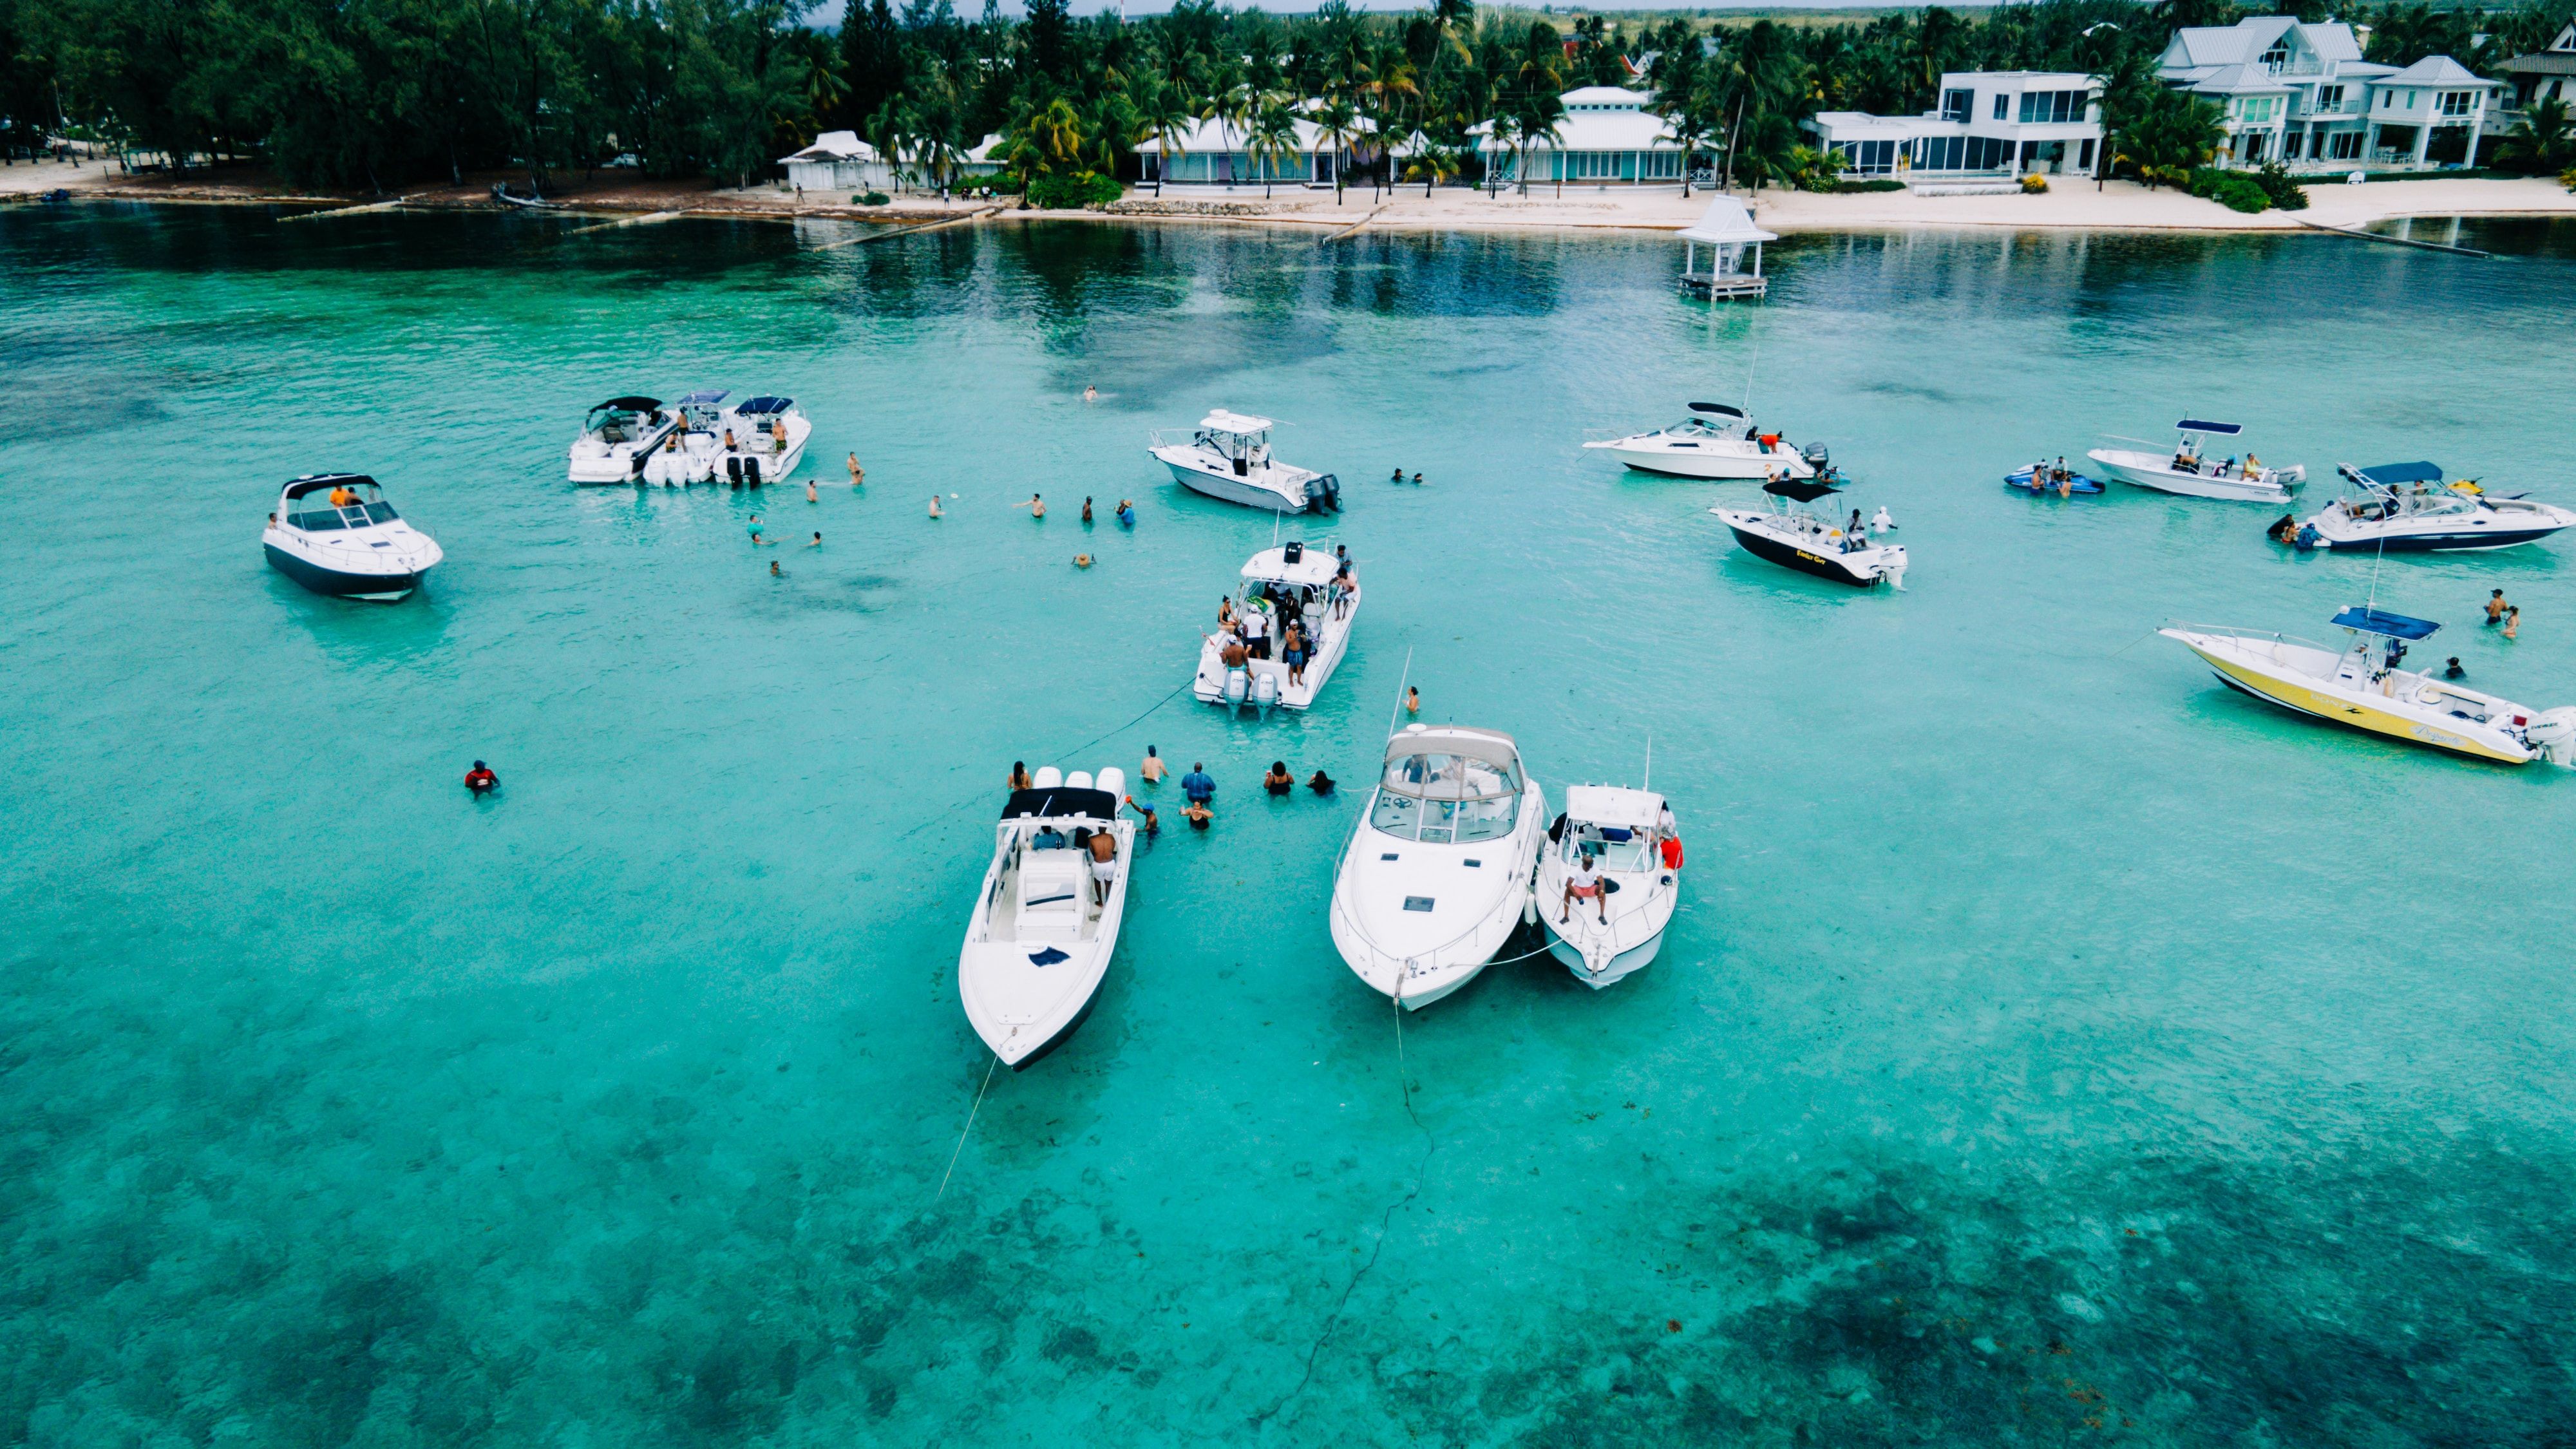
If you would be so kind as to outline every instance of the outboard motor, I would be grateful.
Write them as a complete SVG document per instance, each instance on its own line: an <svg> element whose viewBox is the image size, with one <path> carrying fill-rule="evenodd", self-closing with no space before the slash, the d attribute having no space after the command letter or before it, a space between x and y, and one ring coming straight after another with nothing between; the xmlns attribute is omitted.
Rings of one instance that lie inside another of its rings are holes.
<svg viewBox="0 0 2576 1449"><path fill-rule="evenodd" d="M1236 668L1226 672L1221 693L1224 701L1230 706L1239 708L1247 699L1250 687L1248 670Z"/></svg>
<svg viewBox="0 0 2576 1449"><path fill-rule="evenodd" d="M1309 506L1318 511L1327 511L1336 513L1340 511L1338 479L1336 475L1324 474L1307 482L1307 495Z"/></svg>
<svg viewBox="0 0 2576 1449"><path fill-rule="evenodd" d="M1264 715L1278 704L1279 687L1277 677L1267 673L1252 678L1252 703Z"/></svg>
<svg viewBox="0 0 2576 1449"><path fill-rule="evenodd" d="M756 457L742 459L742 472L745 483L751 486L760 486L762 479L760 463Z"/></svg>
<svg viewBox="0 0 2576 1449"><path fill-rule="evenodd" d="M2533 717L2524 732L2526 742L2540 758L2554 765L2576 768L2576 707L2562 707L2543 711Z"/></svg>
<svg viewBox="0 0 2576 1449"><path fill-rule="evenodd" d="M738 485L741 480L740 464L742 460L728 453L723 462L728 483Z"/></svg>
<svg viewBox="0 0 2576 1449"><path fill-rule="evenodd" d="M1829 467L1829 451L1826 445L1819 443L1812 443L1801 449L1801 454L1805 461L1821 473Z"/></svg>

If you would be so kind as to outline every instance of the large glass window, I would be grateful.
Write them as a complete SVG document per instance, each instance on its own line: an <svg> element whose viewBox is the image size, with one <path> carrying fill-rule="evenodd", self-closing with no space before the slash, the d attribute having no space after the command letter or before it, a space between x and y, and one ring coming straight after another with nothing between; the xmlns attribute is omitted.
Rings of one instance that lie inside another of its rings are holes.
<svg viewBox="0 0 2576 1449"><path fill-rule="evenodd" d="M2465 116L2472 113L2476 93L2469 91L2442 92L2440 99L2440 114L2447 116Z"/></svg>
<svg viewBox="0 0 2576 1449"><path fill-rule="evenodd" d="M1421 753L1390 760L1369 816L1371 828L1400 839L1416 839L1429 843L1473 843L1507 836L1517 820L1519 782L1512 769L1481 760L1439 753Z"/></svg>
<svg viewBox="0 0 2576 1449"><path fill-rule="evenodd" d="M2018 118L2022 123L2060 123L2085 120L2090 93L2081 89L2063 91L2027 92L2022 95ZM2001 119L2000 106L1996 118Z"/></svg>
<svg viewBox="0 0 2576 1449"><path fill-rule="evenodd" d="M2341 110L2345 89L2342 85L2319 86L2316 95L2315 109L2321 113L2331 113Z"/></svg>
<svg viewBox="0 0 2576 1449"><path fill-rule="evenodd" d="M1959 122L1968 121L1975 93L1969 89L1952 89L1943 91L1941 115L1944 120Z"/></svg>

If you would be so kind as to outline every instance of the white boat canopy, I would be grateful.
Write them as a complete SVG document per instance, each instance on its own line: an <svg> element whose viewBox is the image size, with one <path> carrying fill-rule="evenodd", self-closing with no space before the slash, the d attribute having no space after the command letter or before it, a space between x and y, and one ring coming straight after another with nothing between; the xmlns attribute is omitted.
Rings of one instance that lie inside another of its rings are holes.
<svg viewBox="0 0 2576 1449"><path fill-rule="evenodd" d="M1266 581L1299 586L1323 587L1329 584L1337 571L1336 555L1299 545L1300 557L1292 562L1287 559L1288 545L1265 550L1253 556L1242 569L1241 577L1248 581Z"/></svg>
<svg viewBox="0 0 2576 1449"><path fill-rule="evenodd" d="M1663 797L1651 792L1629 788L1581 785L1567 787L1565 812L1569 820L1601 826L1650 831L1658 825L1664 802Z"/></svg>
<svg viewBox="0 0 2576 1449"><path fill-rule="evenodd" d="M1448 754L1516 769L1520 763L1515 743L1508 734L1462 726L1432 726L1416 723L1407 726L1389 740L1385 755L1389 762L1419 754Z"/></svg>
<svg viewBox="0 0 2576 1449"><path fill-rule="evenodd" d="M1714 199L1700 221L1680 232L1680 236L1689 242L1728 246L1777 240L1777 235L1760 229L1754 223L1749 212L1739 199L1722 196Z"/></svg>
<svg viewBox="0 0 2576 1449"><path fill-rule="evenodd" d="M1250 435L1265 432L1275 426L1272 420L1255 416L1238 414L1221 409L1212 412L1200 422L1199 427L1203 430L1238 435Z"/></svg>

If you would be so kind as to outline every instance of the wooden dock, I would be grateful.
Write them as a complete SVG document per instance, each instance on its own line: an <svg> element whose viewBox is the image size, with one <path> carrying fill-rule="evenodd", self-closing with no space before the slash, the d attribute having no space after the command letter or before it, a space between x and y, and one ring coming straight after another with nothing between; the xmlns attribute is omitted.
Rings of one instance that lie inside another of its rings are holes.
<svg viewBox="0 0 2576 1449"><path fill-rule="evenodd" d="M1686 272L1680 275L1678 285L1683 292L1697 299L1722 300L1762 298L1767 290L1767 277L1738 273Z"/></svg>

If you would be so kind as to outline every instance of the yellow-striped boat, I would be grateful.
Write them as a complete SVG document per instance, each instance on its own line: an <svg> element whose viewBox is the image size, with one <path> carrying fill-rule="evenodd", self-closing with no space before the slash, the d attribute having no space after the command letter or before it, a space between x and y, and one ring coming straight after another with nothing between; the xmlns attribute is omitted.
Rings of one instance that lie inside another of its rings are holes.
<svg viewBox="0 0 2576 1449"><path fill-rule="evenodd" d="M2422 641L2442 626L2358 604L2341 610L2330 622L2346 630L2351 642L2340 651L2286 635L2212 626L2176 625L2158 631L2196 653L2228 686L2299 713L2354 728L2478 758L2519 765L2536 759L2576 767L2576 707L2538 711L2424 672L2399 668L2409 643Z"/></svg>

